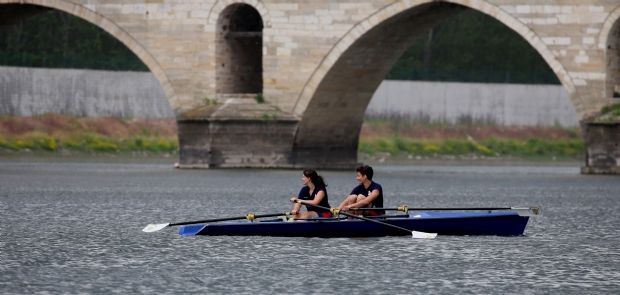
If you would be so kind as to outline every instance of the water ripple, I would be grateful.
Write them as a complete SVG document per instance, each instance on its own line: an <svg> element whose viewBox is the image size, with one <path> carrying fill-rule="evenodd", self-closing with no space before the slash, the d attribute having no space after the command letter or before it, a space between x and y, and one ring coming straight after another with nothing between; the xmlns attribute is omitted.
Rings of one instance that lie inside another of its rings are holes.
<svg viewBox="0 0 620 295"><path fill-rule="evenodd" d="M300 187L298 171L274 170L264 171L246 170L177 171L166 165L138 164L48 163L11 162L0 162L0 292L4 294L111 293L339 293L346 292L384 294L434 293L505 293L509 294L570 293L616 293L620 290L619 209L620 180L612 177L587 177L579 175L571 168L535 167L491 168L477 167L379 167L376 179L386 188L386 202L390 207L406 202L410 207L540 205L544 215L531 221L524 237L461 237L441 236L431 241L399 237L348 239L253 237L179 237L174 227L150 234L140 232L147 223L180 221L243 215L248 212L263 213L281 212L289 209L288 197ZM324 172L333 205L355 184L352 172Z"/></svg>

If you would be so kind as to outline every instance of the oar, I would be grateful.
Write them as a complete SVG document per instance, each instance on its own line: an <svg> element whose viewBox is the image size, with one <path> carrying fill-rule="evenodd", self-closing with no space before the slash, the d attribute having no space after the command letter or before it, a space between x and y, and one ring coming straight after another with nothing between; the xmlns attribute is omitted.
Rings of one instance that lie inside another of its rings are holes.
<svg viewBox="0 0 620 295"><path fill-rule="evenodd" d="M536 216L541 215L541 209L538 207L475 207L453 208L431 208L433 207L425 208L410 208L406 205L403 205L396 208L355 208L355 210L375 210L396 211L400 211L406 213L409 211L473 211L481 211L504 210L512 210L517 212L521 216Z"/></svg>
<svg viewBox="0 0 620 295"><path fill-rule="evenodd" d="M270 214L256 215L252 213L248 213L247 215L243 216L232 217L202 220L192 221L173 223L149 224L141 231L145 232L154 232L170 226L176 226L192 224L217 222L226 221L245 219L252 221L257 218L271 217L282 216L287 216L291 213L286 212L284 213L278 213Z"/></svg>
<svg viewBox="0 0 620 295"><path fill-rule="evenodd" d="M427 239L434 239L437 235L437 233L429 233L417 231L413 231L408 229L391 224L383 222L377 220L351 214L343 211L336 208L329 208L317 205L307 203L303 203L304 205L330 211L334 215L343 215L354 218L362 220L379 224L384 226L389 227L410 233L412 234L412 238ZM290 200L294 202L300 202L296 199Z"/></svg>

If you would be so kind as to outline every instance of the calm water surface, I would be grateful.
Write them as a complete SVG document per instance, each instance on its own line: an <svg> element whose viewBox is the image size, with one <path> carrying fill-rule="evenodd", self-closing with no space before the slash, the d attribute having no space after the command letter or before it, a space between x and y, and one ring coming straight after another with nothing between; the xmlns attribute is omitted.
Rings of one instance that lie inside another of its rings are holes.
<svg viewBox="0 0 620 295"><path fill-rule="evenodd" d="M375 180L384 186L387 206L407 203L410 207L535 205L543 207L543 216L530 221L524 237L464 237L440 236L434 240L416 240L406 237L342 239L256 237L179 237L175 227L148 234L140 231L147 224L244 215L248 212L275 213L289 210L288 198L300 188L300 171L287 170L174 170L169 164L122 164L18 161L0 160L0 294L67 293L364 293L391 294L426 293L543 293L608 294L620 292L620 178L605 176L581 176L577 167L377 166ZM333 206L355 185L353 172L324 172Z"/></svg>

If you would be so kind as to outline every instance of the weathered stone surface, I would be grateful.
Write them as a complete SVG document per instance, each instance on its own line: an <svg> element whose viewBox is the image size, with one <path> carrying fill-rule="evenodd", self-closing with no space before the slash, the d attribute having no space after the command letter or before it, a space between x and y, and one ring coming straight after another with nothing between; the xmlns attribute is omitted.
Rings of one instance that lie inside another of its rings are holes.
<svg viewBox="0 0 620 295"><path fill-rule="evenodd" d="M298 122L297 118L271 105L258 103L254 98L228 98L223 104L218 103L188 111L179 116L178 124L180 147L180 168L239 167L273 168L278 167L295 167L292 144Z"/></svg>
<svg viewBox="0 0 620 295"><path fill-rule="evenodd" d="M598 122L595 120L587 120L582 123L582 128L584 135L586 146L585 166L580 170L585 174L620 174L620 119L611 121L605 122Z"/></svg>

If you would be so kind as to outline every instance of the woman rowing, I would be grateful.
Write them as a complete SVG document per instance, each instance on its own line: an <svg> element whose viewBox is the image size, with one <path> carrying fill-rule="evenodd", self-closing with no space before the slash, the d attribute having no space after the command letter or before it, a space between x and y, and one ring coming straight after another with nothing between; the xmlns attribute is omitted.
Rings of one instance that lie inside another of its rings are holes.
<svg viewBox="0 0 620 295"><path fill-rule="evenodd" d="M364 165L356 168L356 179L360 184L353 189L351 193L347 196L339 206L338 209L343 210L351 210L353 214L359 215L357 213L363 210L353 210L356 208L383 208L383 191L381 185L373 181L373 171L372 166ZM364 210L362 215L373 216L385 215L385 210Z"/></svg>
<svg viewBox="0 0 620 295"><path fill-rule="evenodd" d="M320 177L315 170L309 169L304 170L301 179L304 185L300 191L296 199L294 196L291 200L294 204L291 213L297 219L302 219L322 217L327 218L332 216L328 209L327 210L311 206L309 205L317 205L326 208L330 208L326 187L327 185L321 176ZM302 205L306 205L306 212L301 213L300 210Z"/></svg>

